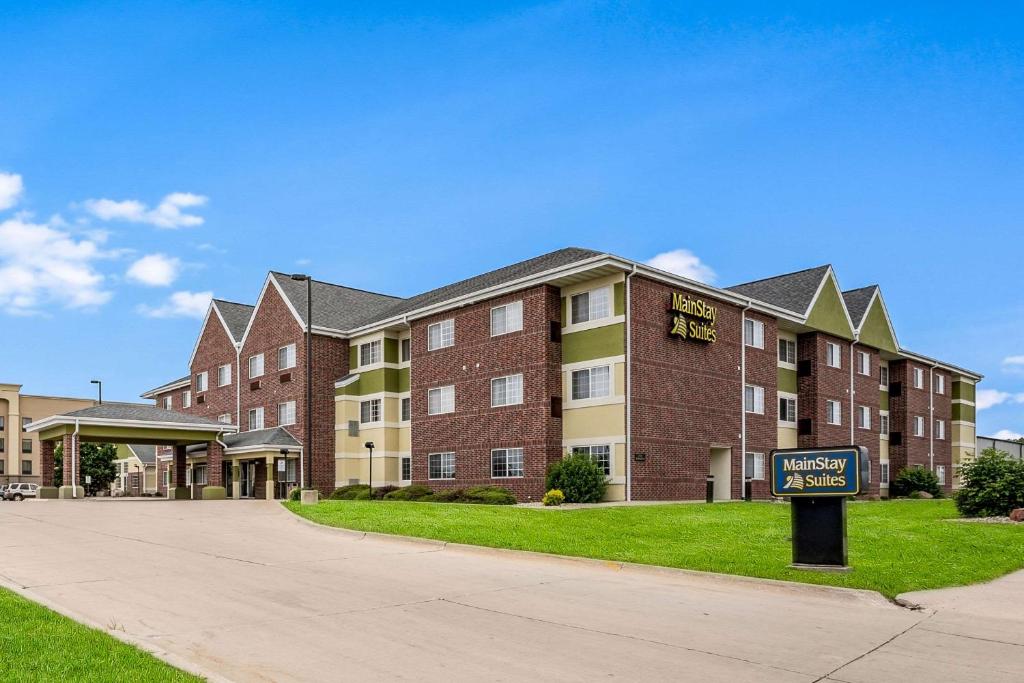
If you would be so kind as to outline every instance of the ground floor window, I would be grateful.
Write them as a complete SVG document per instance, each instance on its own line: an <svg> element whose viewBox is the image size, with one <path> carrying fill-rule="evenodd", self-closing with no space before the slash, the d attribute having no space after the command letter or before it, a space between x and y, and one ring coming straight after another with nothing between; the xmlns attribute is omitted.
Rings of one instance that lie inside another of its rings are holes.
<svg viewBox="0 0 1024 683"><path fill-rule="evenodd" d="M495 449L491 451L491 466L493 478L510 478L523 476L523 448L512 448L510 449Z"/></svg>
<svg viewBox="0 0 1024 683"><path fill-rule="evenodd" d="M298 461L295 459L288 459L286 462L283 482L293 483L297 481L297 465Z"/></svg>
<svg viewBox="0 0 1024 683"><path fill-rule="evenodd" d="M611 476L611 461L610 452L611 450L609 445L592 445L588 446L578 446L571 449L572 455L581 454L589 455L602 470L606 476Z"/></svg>
<svg viewBox="0 0 1024 683"><path fill-rule="evenodd" d="M889 462L880 462L880 484L885 485L889 484Z"/></svg>
<svg viewBox="0 0 1024 683"><path fill-rule="evenodd" d="M22 460L22 466L21 471L22 475L32 475L32 460Z"/></svg>
<svg viewBox="0 0 1024 683"><path fill-rule="evenodd" d="M764 453L752 452L746 453L746 476L751 479L756 480L765 480L765 460Z"/></svg>
<svg viewBox="0 0 1024 683"><path fill-rule="evenodd" d="M0 475L4 475L5 473L5 461L2 459L0 459Z"/></svg>
<svg viewBox="0 0 1024 683"><path fill-rule="evenodd" d="M195 466L192 471L192 482L196 485L207 485L207 465L201 465L199 466Z"/></svg>
<svg viewBox="0 0 1024 683"><path fill-rule="evenodd" d="M401 481L411 481L411 457L401 457Z"/></svg>
<svg viewBox="0 0 1024 683"><path fill-rule="evenodd" d="M946 470L945 466L936 466L936 474L938 481L939 485L946 485Z"/></svg>
<svg viewBox="0 0 1024 683"><path fill-rule="evenodd" d="M455 453L451 452L445 453L433 453L428 455L428 479L455 479Z"/></svg>

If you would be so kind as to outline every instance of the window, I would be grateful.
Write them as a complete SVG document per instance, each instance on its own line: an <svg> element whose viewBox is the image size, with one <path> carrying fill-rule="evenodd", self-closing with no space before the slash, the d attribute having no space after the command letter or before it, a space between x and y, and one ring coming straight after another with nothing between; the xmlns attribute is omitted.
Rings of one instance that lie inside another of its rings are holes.
<svg viewBox="0 0 1024 683"><path fill-rule="evenodd" d="M366 366L381 362L382 358L382 340L379 339L359 345L359 366Z"/></svg>
<svg viewBox="0 0 1024 683"><path fill-rule="evenodd" d="M264 428L264 407L259 407L248 410L248 429L251 431L256 430L260 430Z"/></svg>
<svg viewBox="0 0 1024 683"><path fill-rule="evenodd" d="M455 453L451 452L445 453L433 453L428 455L428 479L455 479Z"/></svg>
<svg viewBox="0 0 1024 683"><path fill-rule="evenodd" d="M880 414L880 435L889 435L889 414Z"/></svg>
<svg viewBox="0 0 1024 683"><path fill-rule="evenodd" d="M217 377L218 379L218 386L221 387L228 385L231 381L231 364L226 364L218 367Z"/></svg>
<svg viewBox="0 0 1024 683"><path fill-rule="evenodd" d="M218 416L218 422L225 424L231 424L232 418L230 413L226 413Z"/></svg>
<svg viewBox="0 0 1024 683"><path fill-rule="evenodd" d="M454 392L454 386L446 386L427 390L428 406L428 414L431 415L450 413L454 412L455 397Z"/></svg>
<svg viewBox="0 0 1024 683"><path fill-rule="evenodd" d="M867 406L858 406L857 425L859 428L866 429L871 429L871 409Z"/></svg>
<svg viewBox="0 0 1024 683"><path fill-rule="evenodd" d="M591 446L578 446L571 449L572 455L581 454L586 454L600 467L606 476L611 476L611 449L609 445L593 445Z"/></svg>
<svg viewBox="0 0 1024 683"><path fill-rule="evenodd" d="M610 288L605 287L574 295L571 298L571 322L575 324L587 322L604 318L610 316Z"/></svg>
<svg viewBox="0 0 1024 683"><path fill-rule="evenodd" d="M400 417L401 421L409 421L411 418L411 397L405 397L401 399L401 415Z"/></svg>
<svg viewBox="0 0 1024 683"><path fill-rule="evenodd" d="M5 438L1 437L0 438L0 453L1 453L5 452L6 448L5 447ZM0 459L0 463L4 462L2 461L4 460Z"/></svg>
<svg viewBox="0 0 1024 683"><path fill-rule="evenodd" d="M935 438L941 440L945 438L945 424L943 420L935 420L934 427L934 434Z"/></svg>
<svg viewBox="0 0 1024 683"><path fill-rule="evenodd" d="M859 354L859 374L863 375L870 376L871 372L871 354L866 352L861 351Z"/></svg>
<svg viewBox="0 0 1024 683"><path fill-rule="evenodd" d="M842 409L840 401L828 400L826 402L826 419L828 424L835 425L842 425Z"/></svg>
<svg viewBox="0 0 1024 683"><path fill-rule="evenodd" d="M779 396L779 422L790 423L796 424L797 420L797 399L793 398Z"/></svg>
<svg viewBox="0 0 1024 683"><path fill-rule="evenodd" d="M611 392L610 377L610 366L600 366L596 367L573 371L571 377L572 400L578 400L610 396Z"/></svg>
<svg viewBox="0 0 1024 683"><path fill-rule="evenodd" d="M192 470L192 483L196 485L207 485L207 465L196 465Z"/></svg>
<svg viewBox="0 0 1024 683"><path fill-rule="evenodd" d="M779 341L779 361L784 363L796 365L797 360L797 349L796 342L790 339L780 338Z"/></svg>
<svg viewBox="0 0 1024 683"><path fill-rule="evenodd" d="M401 472L400 476L402 481L411 481L411 457L407 456L401 458Z"/></svg>
<svg viewBox="0 0 1024 683"><path fill-rule="evenodd" d="M879 371L880 388L887 391L889 384L889 367L881 364Z"/></svg>
<svg viewBox="0 0 1024 683"><path fill-rule="evenodd" d="M491 380L491 407L497 407L518 404L522 404L522 375L518 374L505 377L496 378Z"/></svg>
<svg viewBox="0 0 1024 683"><path fill-rule="evenodd" d="M190 390L186 390L181 393L182 408L190 408L192 403L191 398L192 395Z"/></svg>
<svg viewBox="0 0 1024 683"><path fill-rule="evenodd" d="M0 475L2 475L6 474L5 468L5 464L6 460L0 459Z"/></svg>
<svg viewBox="0 0 1024 683"><path fill-rule="evenodd" d="M936 474L938 481L939 485L946 485L946 475L945 477L946 470L945 466L941 465L936 467Z"/></svg>
<svg viewBox="0 0 1024 683"><path fill-rule="evenodd" d="M381 411L381 399L373 399L360 402L360 421L362 424L380 422L382 418Z"/></svg>
<svg viewBox="0 0 1024 683"><path fill-rule="evenodd" d="M248 377L252 379L260 377L264 374L264 354L260 353L250 357L248 361Z"/></svg>
<svg viewBox="0 0 1024 683"><path fill-rule="evenodd" d="M495 449L491 451L491 462L492 478L511 478L523 476L523 448L512 448L510 449Z"/></svg>
<svg viewBox="0 0 1024 683"><path fill-rule="evenodd" d="M283 481L290 482L297 482L297 469L298 459L286 459L285 473Z"/></svg>
<svg viewBox="0 0 1024 683"><path fill-rule="evenodd" d="M913 386L918 389L922 389L924 384L924 373L923 369L914 367L913 370Z"/></svg>
<svg viewBox="0 0 1024 683"><path fill-rule="evenodd" d="M295 367L296 363L296 346L294 343L285 346L278 349L278 371Z"/></svg>
<svg viewBox="0 0 1024 683"><path fill-rule="evenodd" d="M21 475L32 475L32 460L22 460L21 467Z"/></svg>
<svg viewBox="0 0 1024 683"><path fill-rule="evenodd" d="M205 392L208 387L208 374L206 371L199 373L195 376L195 381L196 385L195 389L197 393Z"/></svg>
<svg viewBox="0 0 1024 683"><path fill-rule="evenodd" d="M765 480L765 458L764 453L752 452L746 453L746 476L751 479L756 480Z"/></svg>
<svg viewBox="0 0 1024 683"><path fill-rule="evenodd" d="M0 416L0 431L3 431L5 428L5 416Z"/></svg>
<svg viewBox="0 0 1024 683"><path fill-rule="evenodd" d="M401 362L407 362L411 361L411 339L406 338L401 340L400 344L401 352L401 357L400 355Z"/></svg>
<svg viewBox="0 0 1024 683"><path fill-rule="evenodd" d="M518 301L497 307L491 309L491 317L490 321L491 329L490 336L496 336L522 330L522 301Z"/></svg>
<svg viewBox="0 0 1024 683"><path fill-rule="evenodd" d="M32 454L32 439L22 439L22 445L21 452L24 454Z"/></svg>
<svg viewBox="0 0 1024 683"><path fill-rule="evenodd" d="M449 319L428 326L428 351L453 346L454 342L454 319Z"/></svg>
<svg viewBox="0 0 1024 683"><path fill-rule="evenodd" d="M885 461L886 462L880 462L880 483L883 485L889 485L889 462Z"/></svg>
<svg viewBox="0 0 1024 683"><path fill-rule="evenodd" d="M163 409L168 410L172 410L172 396L165 396L162 400L162 405Z"/></svg>
<svg viewBox="0 0 1024 683"><path fill-rule="evenodd" d="M944 394L945 381L945 377L940 374L933 374L933 383L934 393L939 394Z"/></svg>
<svg viewBox="0 0 1024 683"><path fill-rule="evenodd" d="M746 345L752 347L762 349L764 348L764 323L760 321L747 318L744 324L744 340Z"/></svg>
<svg viewBox="0 0 1024 683"><path fill-rule="evenodd" d="M915 416L914 421L913 434L917 437L924 437L925 425L924 417L920 416Z"/></svg>
<svg viewBox="0 0 1024 683"><path fill-rule="evenodd" d="M32 422L32 418L30 417L22 417L21 424L22 424L22 428L23 430L29 426Z"/></svg>
<svg viewBox="0 0 1024 683"><path fill-rule="evenodd" d="M764 388L748 384L745 388L745 410L749 413L764 414Z"/></svg>
<svg viewBox="0 0 1024 683"><path fill-rule="evenodd" d="M839 345L831 342L826 342L826 361L828 366L836 368L842 368L841 355L841 349Z"/></svg>
<svg viewBox="0 0 1024 683"><path fill-rule="evenodd" d="M278 425L283 426L296 424L296 403L293 399L292 401L283 402L278 404Z"/></svg>

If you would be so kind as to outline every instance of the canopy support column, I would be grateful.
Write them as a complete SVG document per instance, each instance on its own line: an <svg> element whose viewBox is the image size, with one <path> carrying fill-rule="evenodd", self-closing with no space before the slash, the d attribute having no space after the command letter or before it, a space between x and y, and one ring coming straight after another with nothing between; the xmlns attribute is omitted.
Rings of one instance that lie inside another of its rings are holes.
<svg viewBox="0 0 1024 683"><path fill-rule="evenodd" d="M81 478L80 444L78 434L74 433L63 434L62 455L62 484L58 492L58 497L62 499L83 499L85 494L84 489L80 484Z"/></svg>
<svg viewBox="0 0 1024 683"><path fill-rule="evenodd" d="M171 469L172 484L168 493L168 498L172 500L191 500L191 490L185 485L187 464L186 457L186 446L182 444L174 445L174 452Z"/></svg>
<svg viewBox="0 0 1024 683"><path fill-rule="evenodd" d="M58 489L55 485L54 479L55 461L55 448L56 444L50 440L40 441L40 456L41 486L37 494L40 499L53 499L58 497Z"/></svg>

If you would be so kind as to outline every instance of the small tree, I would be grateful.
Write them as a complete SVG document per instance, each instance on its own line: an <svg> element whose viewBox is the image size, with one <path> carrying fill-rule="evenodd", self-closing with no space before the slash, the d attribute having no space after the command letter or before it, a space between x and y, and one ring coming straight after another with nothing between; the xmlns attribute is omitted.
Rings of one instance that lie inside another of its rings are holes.
<svg viewBox="0 0 1024 683"><path fill-rule="evenodd" d="M1005 516L1015 508L1024 507L1024 463L1010 459L1007 453L993 448L988 448L974 461L964 465L961 469L961 486L956 497L956 505L961 515L971 517Z"/></svg>
<svg viewBox="0 0 1024 683"><path fill-rule="evenodd" d="M91 483L85 486L87 494L94 495L97 491L106 489L116 476L116 468L113 462L117 457L116 446L109 444L80 443L80 469L78 473L79 483L84 482L86 476L91 477ZM54 483L58 486L62 485L63 479L63 445L58 443L54 450Z"/></svg>
<svg viewBox="0 0 1024 683"><path fill-rule="evenodd" d="M942 493L940 485L935 474L924 467L913 467L902 470L890 485L890 495L896 497L904 497L916 492L925 492L935 497L941 497Z"/></svg>
<svg viewBox="0 0 1024 683"><path fill-rule="evenodd" d="M547 474L546 485L547 490L557 489L563 492L565 502L574 503L597 503L604 497L607 485L607 478L603 471L587 453L575 453L551 465Z"/></svg>

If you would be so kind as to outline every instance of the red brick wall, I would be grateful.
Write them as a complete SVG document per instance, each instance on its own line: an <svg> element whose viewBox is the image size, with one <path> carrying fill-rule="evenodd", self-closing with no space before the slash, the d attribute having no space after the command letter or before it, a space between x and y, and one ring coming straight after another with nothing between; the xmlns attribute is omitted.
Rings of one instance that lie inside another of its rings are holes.
<svg viewBox="0 0 1024 683"><path fill-rule="evenodd" d="M834 336L816 332L798 335L798 364L809 363L810 372L798 377L798 420L811 419L811 433L797 436L800 448L825 447L849 445L851 413L849 399L849 343ZM837 400L842 407L842 425L829 425L827 419L827 400ZM839 344L842 361L842 368L831 367L826 363L827 341Z"/></svg>
<svg viewBox="0 0 1024 683"><path fill-rule="evenodd" d="M931 369L926 365L912 361L890 361L890 381L902 383L901 396L890 395L891 431L902 431L902 446L893 446L890 439L890 472L893 479L904 469L916 466L927 468L946 466L946 491L952 492L951 391L951 376L947 373L937 369L933 372L945 377L944 393L932 396L934 413L931 409L930 396L932 386ZM934 419L945 420L945 438L931 440L934 428ZM914 436L913 425L915 415L925 417L924 433L921 437ZM913 371L914 367L923 369L924 377L923 388L919 389L913 387Z"/></svg>
<svg viewBox="0 0 1024 683"><path fill-rule="evenodd" d="M854 445L866 447L870 459L871 473L870 483L862 487L865 493L871 495L879 493L880 473L879 447L880 443L880 421L879 350L858 344L853 346L854 378L854 406L867 406L871 412L870 429L858 427L856 411L853 416L854 432ZM860 352L870 353L869 375L860 374Z"/></svg>
<svg viewBox="0 0 1024 683"><path fill-rule="evenodd" d="M190 409L183 409L181 403L181 389L170 392L173 397L172 409L194 415L211 419L217 419L219 415L228 413L236 420L236 392L235 383L238 379L235 346L215 313L211 313L202 331L190 369L191 375L192 405ZM231 365L231 382L223 387L217 387L217 372L220 365ZM207 391L200 393L196 386L196 375L204 371L208 372Z"/></svg>
<svg viewBox="0 0 1024 683"><path fill-rule="evenodd" d="M561 457L561 420L551 417L551 397L561 397L561 344L550 340L550 321L560 321L560 296L557 288L541 286L411 323L412 473L413 481L437 488L492 484L510 488L520 500L537 500L543 496L547 464ZM524 478L491 479L490 450L505 447L522 447L524 452ZM490 337L490 308L519 299L523 301L523 331ZM523 405L493 408L490 404L490 379L518 373L523 375ZM455 384L455 413L431 416L427 414L427 389ZM455 346L432 351L427 351L427 329L430 324L450 318L455 320ZM456 480L428 480L428 453L456 452Z"/></svg>

